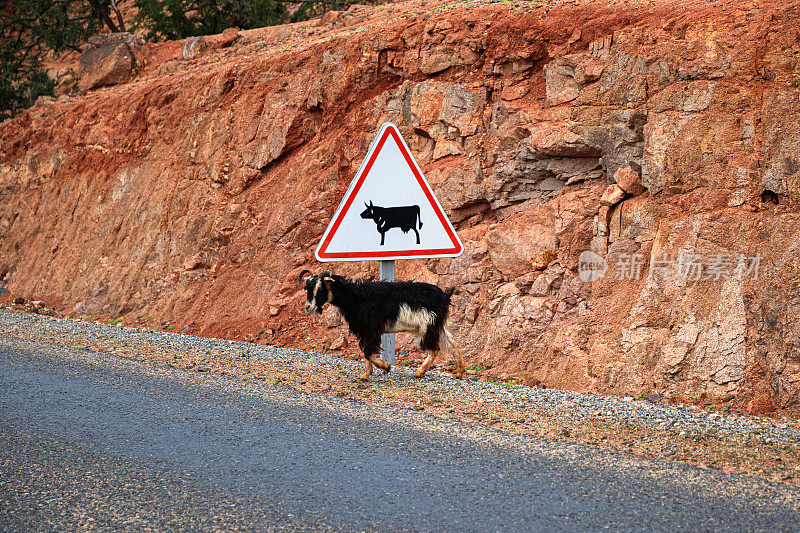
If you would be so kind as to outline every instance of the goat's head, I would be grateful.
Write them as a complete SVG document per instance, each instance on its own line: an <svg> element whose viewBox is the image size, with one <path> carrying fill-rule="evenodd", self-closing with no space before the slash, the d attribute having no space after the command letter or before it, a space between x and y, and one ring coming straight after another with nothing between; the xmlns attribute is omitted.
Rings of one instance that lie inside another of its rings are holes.
<svg viewBox="0 0 800 533"><path fill-rule="evenodd" d="M359 215L363 219L375 219L376 217L373 204L371 200L370 201L369 205L365 203L366 209Z"/></svg>
<svg viewBox="0 0 800 533"><path fill-rule="evenodd" d="M330 285L334 280L330 271L323 271L318 275L314 275L308 270L303 270L298 277L298 284L305 282L304 287L306 294L305 310L309 313L316 313L321 314L324 305L331 302L332 297L330 289ZM307 273L312 275L303 277Z"/></svg>

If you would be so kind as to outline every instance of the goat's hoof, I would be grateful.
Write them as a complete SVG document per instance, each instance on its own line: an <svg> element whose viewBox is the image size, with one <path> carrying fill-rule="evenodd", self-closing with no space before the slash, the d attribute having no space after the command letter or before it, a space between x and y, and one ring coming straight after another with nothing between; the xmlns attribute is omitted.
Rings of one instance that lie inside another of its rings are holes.
<svg viewBox="0 0 800 533"><path fill-rule="evenodd" d="M424 371L423 373L415 372L413 376L415 378L422 378L424 375Z"/></svg>
<svg viewBox="0 0 800 533"><path fill-rule="evenodd" d="M357 379L356 381L360 383L368 382L369 378L370 377L366 377L362 376L358 378Z"/></svg>
<svg viewBox="0 0 800 533"><path fill-rule="evenodd" d="M454 377L457 379L463 379L464 373L462 372L456 372L455 374L454 372Z"/></svg>
<svg viewBox="0 0 800 533"><path fill-rule="evenodd" d="M392 365L388 365L384 370L385 373L388 374L390 373L392 367L390 366Z"/></svg>

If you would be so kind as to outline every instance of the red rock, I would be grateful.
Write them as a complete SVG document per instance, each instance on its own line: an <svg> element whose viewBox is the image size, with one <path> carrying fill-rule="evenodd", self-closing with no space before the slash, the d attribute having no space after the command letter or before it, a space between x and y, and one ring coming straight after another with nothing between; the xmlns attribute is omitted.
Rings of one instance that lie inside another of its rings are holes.
<svg viewBox="0 0 800 533"><path fill-rule="evenodd" d="M343 321L341 314L338 309L332 306L326 306L324 313L324 320L325 324L328 328L332 328L337 327L342 325Z"/></svg>
<svg viewBox="0 0 800 533"><path fill-rule="evenodd" d="M626 192L617 184L610 184L605 190L602 195L600 201L600 205L605 206L614 206L625 198Z"/></svg>
<svg viewBox="0 0 800 533"><path fill-rule="evenodd" d="M517 100L525 96L529 92L528 88L523 86L515 85L516 86L511 86L504 89L501 94L501 98L504 100L509 101Z"/></svg>
<svg viewBox="0 0 800 533"><path fill-rule="evenodd" d="M614 176L617 185L625 192L631 195L636 196L640 195L646 190L640 182L640 173L636 170L630 167L624 167L617 170Z"/></svg>
<svg viewBox="0 0 800 533"><path fill-rule="evenodd" d="M185 40L181 48L181 57L184 59L189 60L197 58L204 52L207 46L204 36L197 36L195 37L190 37Z"/></svg>
<svg viewBox="0 0 800 533"><path fill-rule="evenodd" d="M202 254L198 253L191 257L186 259L183 264L183 270L194 270L203 266L205 266Z"/></svg>
<svg viewBox="0 0 800 533"><path fill-rule="evenodd" d="M81 55L79 65L79 75L78 88L84 93L95 88L127 82L132 76L137 64L137 57L142 48L142 42L140 38L132 34L118 33L93 37L86 46L86 50ZM59 84L69 84L68 81L59 80Z"/></svg>
<svg viewBox="0 0 800 533"><path fill-rule="evenodd" d="M224 30L221 36L220 40L217 41L216 45L221 48L226 47L231 45L240 38L240 34L238 28L231 27Z"/></svg>
<svg viewBox="0 0 800 533"><path fill-rule="evenodd" d="M756 416L761 416L774 411L775 407L768 395L763 395L755 398L748 402L747 409L748 414Z"/></svg>
<svg viewBox="0 0 800 533"><path fill-rule="evenodd" d="M331 343L330 348L332 350L340 350L345 349L347 344L346 342L346 338L342 336L335 338Z"/></svg>

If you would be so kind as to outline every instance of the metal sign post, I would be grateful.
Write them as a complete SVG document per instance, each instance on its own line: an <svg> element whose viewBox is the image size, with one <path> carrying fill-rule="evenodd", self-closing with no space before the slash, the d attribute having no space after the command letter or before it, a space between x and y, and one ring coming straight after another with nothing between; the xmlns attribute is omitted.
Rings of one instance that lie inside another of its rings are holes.
<svg viewBox="0 0 800 533"><path fill-rule="evenodd" d="M383 360L393 365L395 364L395 333L388 333L381 336L381 350ZM380 281L395 281L395 260L382 260L380 263Z"/></svg>

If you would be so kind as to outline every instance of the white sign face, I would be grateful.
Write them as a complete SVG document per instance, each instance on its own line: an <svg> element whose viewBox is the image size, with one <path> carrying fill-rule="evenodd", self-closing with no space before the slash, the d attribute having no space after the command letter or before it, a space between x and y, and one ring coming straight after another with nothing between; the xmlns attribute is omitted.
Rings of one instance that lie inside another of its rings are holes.
<svg viewBox="0 0 800 533"><path fill-rule="evenodd" d="M336 211L315 252L317 259L322 262L333 261L384 260L460 256L464 247L395 125L391 123L384 123L374 140L365 159Z"/></svg>

